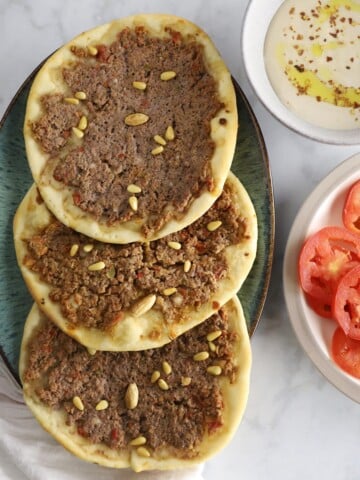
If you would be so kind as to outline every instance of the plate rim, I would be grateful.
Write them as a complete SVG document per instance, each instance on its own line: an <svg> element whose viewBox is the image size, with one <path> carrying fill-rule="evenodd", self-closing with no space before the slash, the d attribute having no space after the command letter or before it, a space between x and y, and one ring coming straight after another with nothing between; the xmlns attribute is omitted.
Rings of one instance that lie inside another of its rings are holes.
<svg viewBox="0 0 360 480"><path fill-rule="evenodd" d="M254 334L260 321L268 293L270 284L274 255L275 233L275 210L274 201L273 184L268 153L267 154L266 144L258 121L244 92L236 80L233 78L235 88L241 96L257 134L262 158L266 168L265 168L267 175L267 184L269 187L270 209L269 216L269 227L270 231L269 240L269 254L266 260L266 273L264 281L264 287L261 293L261 300L257 306L256 315L256 321L254 326L250 329L249 333L250 337Z"/></svg>
<svg viewBox="0 0 360 480"><path fill-rule="evenodd" d="M296 336L302 348L314 365L330 384L355 402L360 403L360 396L359 381L344 372L319 349L313 335L304 319L304 312L302 306L302 297L297 275L297 261L293 259L297 259L305 236L301 235L309 226L313 218L312 210L314 205L318 204L331 194L331 190L354 174L354 167L358 168L360 177L360 151L345 159L322 179L302 204L296 215L290 230L285 250L282 275L283 281L283 291L289 320Z"/></svg>
<svg viewBox="0 0 360 480"><path fill-rule="evenodd" d="M267 111L283 125L292 131L305 137L326 144L347 146L356 145L360 145L360 129L341 130L335 129L329 129L310 124L302 120L285 106L280 100L273 89L267 75L263 58L263 46L268 26L273 16L284 0L250 0L247 6L245 13L241 31L241 52L247 78L255 94ZM251 28L251 23L254 17L259 20L258 12L260 8L258 4L262 2L267 6L266 13L270 10L272 13L266 27L265 31L260 28ZM255 43L261 50L261 55L254 55L254 51L247 45ZM258 42L251 42L250 39L255 34L257 37ZM261 73L260 75L254 72L254 64ZM261 85L262 80L265 85Z"/></svg>
<svg viewBox="0 0 360 480"><path fill-rule="evenodd" d="M236 79L232 76L232 80L236 91L241 97L251 121L253 127L256 132L256 136L262 161L266 175L266 185L268 186L269 208L269 223L268 250L268 254L264 262L265 272L263 287L260 292L259 299L251 324L249 331L249 336L252 337L260 321L261 317L268 293L271 277L274 254L275 232L275 211L273 185L269 159L264 138L258 121L244 92ZM0 120L0 132L19 97L28 86L42 66L46 60L46 57L25 79L20 85L8 105L3 115ZM0 343L0 355L6 366L19 385L21 386L20 378L18 374L7 357L2 345Z"/></svg>
<svg viewBox="0 0 360 480"><path fill-rule="evenodd" d="M45 60L36 67L33 70L25 79L20 85L17 89L15 93L8 104L0 120L0 131L2 129L16 102L28 84L34 77L38 71L41 67ZM0 342L0 356L6 367L9 371L17 383L21 386L20 379L18 373L14 370L12 365L5 353Z"/></svg>

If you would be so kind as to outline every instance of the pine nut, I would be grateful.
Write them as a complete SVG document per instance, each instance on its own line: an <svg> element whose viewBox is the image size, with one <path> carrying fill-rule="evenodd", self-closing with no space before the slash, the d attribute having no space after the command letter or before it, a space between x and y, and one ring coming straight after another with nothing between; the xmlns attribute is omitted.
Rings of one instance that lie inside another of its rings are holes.
<svg viewBox="0 0 360 480"><path fill-rule="evenodd" d="M98 411L101 411L107 409L109 405L107 400L102 400L96 405L95 409Z"/></svg>
<svg viewBox="0 0 360 480"><path fill-rule="evenodd" d="M209 353L206 351L201 351L203 352L199 352L193 356L193 360L196 361L203 361L209 358Z"/></svg>
<svg viewBox="0 0 360 480"><path fill-rule="evenodd" d="M115 267L112 265L111 265L106 273L107 278L111 279L115 278L116 272Z"/></svg>
<svg viewBox="0 0 360 480"><path fill-rule="evenodd" d="M151 456L149 451L144 447L140 446L142 447L137 448L137 450L136 450L139 456L145 457L149 457Z"/></svg>
<svg viewBox="0 0 360 480"><path fill-rule="evenodd" d="M157 383L158 383L159 388L163 390L164 390L164 391L169 389L169 386L166 381L160 378Z"/></svg>
<svg viewBox="0 0 360 480"><path fill-rule="evenodd" d="M70 255L71 257L75 256L79 249L79 245L77 244L73 244L71 247L70 251Z"/></svg>
<svg viewBox="0 0 360 480"><path fill-rule="evenodd" d="M146 440L147 441L145 437L140 435L140 436L137 437L129 442L130 445L133 446L140 446L146 444Z"/></svg>
<svg viewBox="0 0 360 480"><path fill-rule="evenodd" d="M158 135L156 135L153 137L155 142L163 146L167 145L165 140L162 136Z"/></svg>
<svg viewBox="0 0 360 480"><path fill-rule="evenodd" d="M216 345L211 341L208 342L208 343L210 351L212 352L216 352Z"/></svg>
<svg viewBox="0 0 360 480"><path fill-rule="evenodd" d="M151 152L152 155L156 155L160 154L164 151L164 147L161 145L159 146L154 148Z"/></svg>
<svg viewBox="0 0 360 480"><path fill-rule="evenodd" d="M135 114L131 114L125 117L125 124L129 126L138 126L146 123L149 119L149 118L146 114L140 113L133 113Z"/></svg>
<svg viewBox="0 0 360 480"><path fill-rule="evenodd" d="M174 241L170 241L167 243L169 247L175 250L180 250L181 248L181 243Z"/></svg>
<svg viewBox="0 0 360 480"><path fill-rule="evenodd" d="M172 126L168 126L165 133L165 138L170 141L171 141L175 139L175 134L174 130Z"/></svg>
<svg viewBox="0 0 360 480"><path fill-rule="evenodd" d="M137 211L138 209L138 201L137 197L133 196L130 196L128 200L130 206L133 211Z"/></svg>
<svg viewBox="0 0 360 480"><path fill-rule="evenodd" d="M160 373L158 370L155 370L152 374L151 379L151 383L154 383L158 381L160 377L161 374Z"/></svg>
<svg viewBox="0 0 360 480"><path fill-rule="evenodd" d="M216 365L212 365L207 368L207 372L211 374L212 375L217 376L221 374L222 372L222 368L220 366Z"/></svg>
<svg viewBox="0 0 360 480"><path fill-rule="evenodd" d="M92 46L88 46L87 48L88 52L91 56L96 56L98 53L98 49L96 47Z"/></svg>
<svg viewBox="0 0 360 480"><path fill-rule="evenodd" d="M218 338L222 335L222 331L220 330L215 330L217 331L210 332L206 337L209 342L212 341L216 340Z"/></svg>
<svg viewBox="0 0 360 480"><path fill-rule="evenodd" d="M186 260L184 263L183 269L185 273L188 273L190 271L191 267L191 265L192 265L190 260Z"/></svg>
<svg viewBox="0 0 360 480"><path fill-rule="evenodd" d="M164 289L162 293L166 296L170 296L174 294L175 292L176 294L177 288L175 287L169 287L171 288Z"/></svg>
<svg viewBox="0 0 360 480"><path fill-rule="evenodd" d="M222 222L220 221L212 221L207 224L207 230L211 232L212 232L218 229L222 224Z"/></svg>
<svg viewBox="0 0 360 480"><path fill-rule="evenodd" d="M74 105L78 105L79 103L79 99L72 97L68 97L64 98L64 100L67 104L68 103Z"/></svg>
<svg viewBox="0 0 360 480"><path fill-rule="evenodd" d="M93 348L87 348L88 353L93 356L94 355L96 354L97 350Z"/></svg>
<svg viewBox="0 0 360 480"><path fill-rule="evenodd" d="M137 89L141 90L145 90L147 86L148 85L144 82L140 81L133 81L132 86Z"/></svg>
<svg viewBox="0 0 360 480"><path fill-rule="evenodd" d="M87 244L83 246L83 251L87 253L91 252L93 250L94 246L93 244Z"/></svg>
<svg viewBox="0 0 360 480"><path fill-rule="evenodd" d="M98 261L100 262L97 262L88 266L88 270L91 271L99 271L105 268L105 263L102 261Z"/></svg>
<svg viewBox="0 0 360 480"><path fill-rule="evenodd" d="M165 374L168 375L172 372L172 369L170 365L167 361L163 361L162 364L162 368Z"/></svg>
<svg viewBox="0 0 360 480"><path fill-rule="evenodd" d="M161 80L166 81L170 80L176 77L176 72L172 71L165 71L161 73L160 78Z"/></svg>
<svg viewBox="0 0 360 480"><path fill-rule="evenodd" d="M134 409L138 405L139 393L136 383L130 383L126 391L125 396L125 404L128 409Z"/></svg>
<svg viewBox="0 0 360 480"><path fill-rule="evenodd" d="M132 308L132 312L135 317L141 316L142 315L147 312L152 308L156 301L156 295L154 294L150 294L138 301Z"/></svg>
<svg viewBox="0 0 360 480"><path fill-rule="evenodd" d="M84 132L78 128L76 127L72 127L72 130L76 137L79 138L83 138L84 134Z"/></svg>
<svg viewBox="0 0 360 480"><path fill-rule="evenodd" d="M82 116L80 119L79 124L78 122L78 127L76 127L80 130L84 130L86 129L88 125L88 121L86 116Z"/></svg>
<svg viewBox="0 0 360 480"><path fill-rule="evenodd" d="M190 385L191 382L191 378L189 377L181 377L181 384L182 386L186 386Z"/></svg>
<svg viewBox="0 0 360 480"><path fill-rule="evenodd" d="M85 100L87 98L86 93L82 91L79 91L75 93L74 97L80 100Z"/></svg>
<svg viewBox="0 0 360 480"><path fill-rule="evenodd" d="M78 410L83 411L84 409L84 405L80 397L78 396L74 396L72 400L73 404Z"/></svg>
<svg viewBox="0 0 360 480"><path fill-rule="evenodd" d="M134 184L129 184L127 188L127 191L130 193L141 193L142 189L138 186Z"/></svg>

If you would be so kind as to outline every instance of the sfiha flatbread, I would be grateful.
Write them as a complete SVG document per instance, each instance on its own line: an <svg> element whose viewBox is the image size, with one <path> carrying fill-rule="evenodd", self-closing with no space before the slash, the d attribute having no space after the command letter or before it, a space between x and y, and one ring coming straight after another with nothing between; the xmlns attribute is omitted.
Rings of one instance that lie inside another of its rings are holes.
<svg viewBox="0 0 360 480"><path fill-rule="evenodd" d="M33 82L27 102L24 131L27 156L33 177L47 206L62 223L92 238L113 243L153 240L183 228L201 216L213 203L221 192L232 162L237 132L237 111L235 94L230 73L209 37L197 26L184 19L169 15L148 14L129 17L100 26L78 36L59 49L46 61Z"/></svg>
<svg viewBox="0 0 360 480"><path fill-rule="evenodd" d="M65 332L87 347L99 350L141 350L161 346L204 320L237 293L250 270L256 255L257 239L257 220L253 205L245 189L236 177L231 173L221 195L210 209L197 221L180 231L151 242L137 242L125 245L99 242L76 232L61 223L50 213L34 185L19 206L14 221L14 238L17 257L23 276L34 299L45 313L52 320Z"/></svg>
<svg viewBox="0 0 360 480"><path fill-rule="evenodd" d="M91 352L61 331L34 306L26 321L21 349L20 371L25 401L41 425L70 452L87 461L110 467L123 468L129 467L136 471L176 469L195 465L211 457L228 443L239 426L248 398L251 361L250 343L240 302L236 297L202 324L185 333L169 344L158 349L135 352Z"/></svg>

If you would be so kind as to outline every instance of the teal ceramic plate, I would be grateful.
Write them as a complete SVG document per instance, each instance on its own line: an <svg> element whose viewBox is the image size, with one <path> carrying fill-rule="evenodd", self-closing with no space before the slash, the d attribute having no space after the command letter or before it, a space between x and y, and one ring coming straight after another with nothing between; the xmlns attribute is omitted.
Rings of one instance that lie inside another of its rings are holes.
<svg viewBox="0 0 360 480"><path fill-rule="evenodd" d="M0 352L14 376L18 381L18 358L24 322L32 304L32 300L22 279L16 260L12 237L12 221L18 205L32 183L32 179L26 158L22 131L26 101L34 73L25 82L14 98L0 123L0 241L2 252L0 259L0 300L1 304L0 325ZM260 317L267 293L273 256L274 228L274 209L271 178L266 150L260 129L246 99L239 86L235 83L237 94L240 125L232 170L241 179L253 201L258 216L259 230L257 257L251 272L239 293L244 310L250 335L254 332Z"/></svg>

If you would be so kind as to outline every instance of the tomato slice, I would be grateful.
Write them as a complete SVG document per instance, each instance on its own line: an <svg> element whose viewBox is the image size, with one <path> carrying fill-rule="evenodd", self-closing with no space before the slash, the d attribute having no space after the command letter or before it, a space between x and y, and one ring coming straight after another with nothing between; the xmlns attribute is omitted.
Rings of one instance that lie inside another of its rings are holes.
<svg viewBox="0 0 360 480"><path fill-rule="evenodd" d="M360 265L350 271L339 281L334 298L332 307L333 315L335 319L343 330L345 334L354 339L360 340Z"/></svg>
<svg viewBox="0 0 360 480"><path fill-rule="evenodd" d="M324 304L332 304L332 300L339 280L349 271L356 266L360 264L360 237L343 227L334 226L323 228L308 238L305 242L301 250L298 262L299 279L302 289L314 299L318 299Z"/></svg>
<svg viewBox="0 0 360 480"><path fill-rule="evenodd" d="M348 193L345 202L342 214L343 222L346 228L356 233L360 234L360 180L353 184Z"/></svg>
<svg viewBox="0 0 360 480"><path fill-rule="evenodd" d="M326 318L333 319L331 303L326 301L322 301L321 299L317 299L306 293L305 292L305 297L306 301L309 306L315 313L324 318Z"/></svg>
<svg viewBox="0 0 360 480"><path fill-rule="evenodd" d="M345 334L339 326L335 331L333 335L332 342L332 355L333 359L338 366L345 371L356 378L360 378L360 342L356 340L352 339L345 335Z"/></svg>

